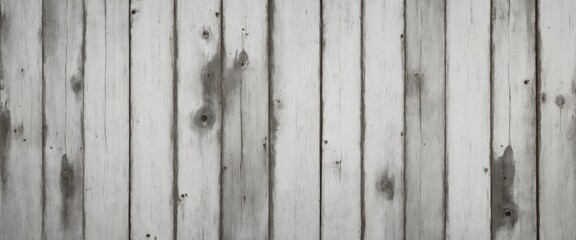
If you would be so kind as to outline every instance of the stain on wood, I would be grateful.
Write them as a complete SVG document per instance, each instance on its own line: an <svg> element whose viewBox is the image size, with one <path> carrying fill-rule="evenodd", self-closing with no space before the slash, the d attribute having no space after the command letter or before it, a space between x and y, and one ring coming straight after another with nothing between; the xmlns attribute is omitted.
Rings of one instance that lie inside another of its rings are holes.
<svg viewBox="0 0 576 240"><path fill-rule="evenodd" d="M394 197L394 193L395 181L394 177L389 174L388 170L384 170L380 175L378 179L377 185L377 190L384 196L386 200L392 200Z"/></svg>
<svg viewBox="0 0 576 240"><path fill-rule="evenodd" d="M216 54L201 70L202 87L202 98L203 102L201 106L192 114L193 118L193 129L211 129L214 125L216 121L216 113L214 109L214 104L220 104L219 95L221 62L220 58L220 54Z"/></svg>
<svg viewBox="0 0 576 240"><path fill-rule="evenodd" d="M76 190L76 185L74 175L74 171L72 163L69 160L66 154L62 155L61 163L60 184L60 188L62 199L62 205L61 221L62 225L65 229L71 227L71 214L75 214L71 211L72 206L71 205L74 200L74 194Z"/></svg>
<svg viewBox="0 0 576 240"><path fill-rule="evenodd" d="M514 186L515 168L515 164L513 150L511 146L507 146L502 156L501 156L494 160L492 168L491 187L491 196L492 232L493 235L502 228L511 229L514 227L519 218L518 207L514 200L513 192Z"/></svg>
<svg viewBox="0 0 576 240"><path fill-rule="evenodd" d="M0 107L0 176L2 187L2 191L5 192L8 181L8 173L9 175L8 167L8 163L9 155L8 157L10 147L11 125L11 119L10 112L5 105Z"/></svg>

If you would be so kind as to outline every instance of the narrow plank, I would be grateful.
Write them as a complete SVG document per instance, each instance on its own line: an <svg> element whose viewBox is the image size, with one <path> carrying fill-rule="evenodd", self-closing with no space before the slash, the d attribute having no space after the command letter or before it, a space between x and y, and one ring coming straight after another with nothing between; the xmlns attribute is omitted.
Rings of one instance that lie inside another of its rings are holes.
<svg viewBox="0 0 576 240"><path fill-rule="evenodd" d="M361 140L361 76L361 2L357 1L335 0L337 1L325 1L323 5L323 38L324 44L322 62L322 100L323 104L322 115L322 209L321 230L323 239L360 239L361 229Z"/></svg>
<svg viewBox="0 0 576 240"><path fill-rule="evenodd" d="M220 96L221 82L221 39L220 35L221 9L220 0L200 1L179 0L174 8L176 24L175 30L177 57L177 100L176 113L178 124L177 130L178 168L177 181L178 191L177 228L177 239L215 239L219 238L220 219L221 120L221 100Z"/></svg>
<svg viewBox="0 0 576 240"><path fill-rule="evenodd" d="M0 2L0 32L0 171L0 239L40 239L42 230L42 135L42 118L41 114L42 88L41 76L42 72L41 18L42 14L41 1L25 1L5 0Z"/></svg>
<svg viewBox="0 0 576 240"><path fill-rule="evenodd" d="M404 219L404 104L404 0L381 1L375 0L365 0L364 7L363 37L364 45L364 113L365 121L363 178L364 208L363 213L365 220L364 239L403 239Z"/></svg>
<svg viewBox="0 0 576 240"><path fill-rule="evenodd" d="M289 1L273 0L269 5L272 16L269 28L272 43L271 70L271 105L270 120L272 175L272 201L271 238L276 239L317 239L320 235L320 163L320 74L320 2L307 0Z"/></svg>
<svg viewBox="0 0 576 240"><path fill-rule="evenodd" d="M128 238L129 180L129 83L128 79L129 43L128 39L129 5L127 1L114 1L86 0L86 28L85 98L84 106L85 112L84 126L85 130L85 228L85 239L124 239Z"/></svg>
<svg viewBox="0 0 576 240"><path fill-rule="evenodd" d="M490 233L490 58L490 2L486 1L464 0L448 0L446 12L447 30L446 40L447 76L446 138L448 202L447 207L447 239L490 239Z"/></svg>
<svg viewBox="0 0 576 240"><path fill-rule="evenodd" d="M131 15L130 40L130 100L131 108L130 159L131 165L130 188L130 235L132 239L140 239L145 237L163 239L171 239L174 233L173 188L173 107L173 36L173 1L137 0L132 0L130 8Z"/></svg>
<svg viewBox="0 0 576 240"><path fill-rule="evenodd" d="M268 129L268 78L267 37L267 17L266 0L225 0L223 8L224 23L223 28L224 49L223 102L223 153L223 178L222 209L223 239L268 239Z"/></svg>
<svg viewBox="0 0 576 240"><path fill-rule="evenodd" d="M538 1L539 22L538 23L540 47L539 69L540 87L539 96L540 102L539 143L539 185L540 239L576 239L576 204L574 200L576 196L576 161L575 134L576 124L575 120L576 114L576 74L574 66L576 65L576 28L575 24L576 14L576 2L569 0L552 0L550 1Z"/></svg>
<svg viewBox="0 0 576 240"><path fill-rule="evenodd" d="M492 106L492 140L491 219L492 239L536 239L536 116L535 41L535 0L514 1L496 0L492 2Z"/></svg>
<svg viewBox="0 0 576 240"><path fill-rule="evenodd" d="M84 82L85 40L84 5L82 0L71 0L63 1L49 0L43 2L43 33L44 59L43 64L44 78L43 82L44 94L44 173L45 202L43 223L44 231L43 237L47 239L82 239L84 232L83 226L84 216L83 200L84 192L84 140L83 120L84 116Z"/></svg>
<svg viewBox="0 0 576 240"><path fill-rule="evenodd" d="M406 101L405 105L406 127L406 234L406 239L444 239L445 235L445 178L445 34L445 1L429 1L407 0L406 5Z"/></svg>

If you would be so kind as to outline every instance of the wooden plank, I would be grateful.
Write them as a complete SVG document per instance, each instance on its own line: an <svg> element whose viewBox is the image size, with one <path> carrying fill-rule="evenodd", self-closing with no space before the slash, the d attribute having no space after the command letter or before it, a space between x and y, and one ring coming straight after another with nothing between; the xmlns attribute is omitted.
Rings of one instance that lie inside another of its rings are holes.
<svg viewBox="0 0 576 240"><path fill-rule="evenodd" d="M0 239L40 239L42 230L42 134L42 84L41 80L42 66L41 18L42 14L41 1L25 1L5 0L0 2L0 12L2 17L0 21L0 150Z"/></svg>
<svg viewBox="0 0 576 240"><path fill-rule="evenodd" d="M447 16L446 54L447 74L446 140L448 201L447 206L447 238L452 239L490 239L490 56L490 2L486 1L464 0L448 0L446 12Z"/></svg>
<svg viewBox="0 0 576 240"><path fill-rule="evenodd" d="M223 8L224 24L223 28L224 50L224 56L223 108L223 178L222 209L223 239L268 239L268 127L268 90L267 17L266 0L225 0Z"/></svg>
<svg viewBox="0 0 576 240"><path fill-rule="evenodd" d="M540 239L576 239L576 204L574 200L576 196L576 162L575 133L576 125L574 120L576 116L576 74L574 66L576 65L576 28L575 24L576 14L576 2L569 0L538 1L539 22L538 23L540 47L539 60L539 95L540 102L539 143L539 187Z"/></svg>
<svg viewBox="0 0 576 240"><path fill-rule="evenodd" d="M404 75L404 0L385 1L371 0L366 0L364 4L363 40L364 44L364 103L363 107L365 124L363 145L364 153L363 173L364 177L363 187L364 199L364 207L363 212L365 221L363 239L404 239L403 229L404 211Z"/></svg>
<svg viewBox="0 0 576 240"><path fill-rule="evenodd" d="M272 184L271 233L272 239L317 239L320 235L320 113L320 41L320 2L307 0L289 1L273 0L269 6L272 15L269 29L271 36L271 98L272 104L270 116L272 176L270 180Z"/></svg>
<svg viewBox="0 0 576 240"><path fill-rule="evenodd" d="M44 187L45 195L43 227L44 233L43 237L47 239L81 239L84 234L83 222L84 218L84 204L83 200L84 192L84 131L83 127L84 111L84 84L85 38L84 5L82 0L52 1L43 1L43 41L44 101Z"/></svg>
<svg viewBox="0 0 576 240"><path fill-rule="evenodd" d="M133 0L130 7L131 11L130 44L130 92L131 112L130 159L131 165L130 188L130 235L132 239L148 237L154 239L168 239L173 237L175 223L173 207L174 184L173 169L174 154L173 125L173 79L174 69L173 22L173 1Z"/></svg>
<svg viewBox="0 0 576 240"><path fill-rule="evenodd" d="M352 1L338 0L336 1L325 1L323 5L323 28L322 87L322 100L323 104L322 113L322 209L321 230L323 239L360 239L361 227L361 99L362 92L361 69L361 6L360 1Z"/></svg>
<svg viewBox="0 0 576 240"><path fill-rule="evenodd" d="M128 238L129 181L129 83L128 79L129 43L128 39L129 5L127 1L101 0L87 0L86 5L86 43L85 88L84 101L85 117L84 121L85 135L85 228L85 239L124 239Z"/></svg>
<svg viewBox="0 0 576 240"><path fill-rule="evenodd" d="M177 131L178 149L177 185L178 191L177 228L177 239L215 239L219 238L220 220L220 212L221 126L221 102L220 98L221 80L221 74L220 1L213 0L207 1L193 1L179 0L175 8L176 31L175 36L177 55L177 100L176 113L178 124Z"/></svg>
<svg viewBox="0 0 576 240"><path fill-rule="evenodd" d="M492 239L536 239L536 123L535 34L535 0L512 1L498 0L492 2L492 136L491 214Z"/></svg>
<svg viewBox="0 0 576 240"><path fill-rule="evenodd" d="M445 233L445 106L445 1L429 1L407 0L406 5L406 98L405 102L406 130L406 235L406 239L445 239Z"/></svg>

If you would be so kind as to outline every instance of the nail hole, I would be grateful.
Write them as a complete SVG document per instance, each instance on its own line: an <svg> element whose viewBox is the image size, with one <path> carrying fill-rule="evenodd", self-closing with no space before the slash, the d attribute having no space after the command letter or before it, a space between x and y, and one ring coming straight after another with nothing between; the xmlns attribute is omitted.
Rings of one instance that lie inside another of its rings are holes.
<svg viewBox="0 0 576 240"><path fill-rule="evenodd" d="M524 83L526 86L529 82L529 80L525 80Z"/></svg>
<svg viewBox="0 0 576 240"><path fill-rule="evenodd" d="M150 234L146 234L146 237L149 238L150 238L151 235Z"/></svg>
<svg viewBox="0 0 576 240"><path fill-rule="evenodd" d="M508 217L512 215L512 213L509 209L505 209L504 212L505 216L509 216Z"/></svg>
<svg viewBox="0 0 576 240"><path fill-rule="evenodd" d="M136 10L134 9L130 12L133 14L137 13L136 12Z"/></svg>
<svg viewBox="0 0 576 240"><path fill-rule="evenodd" d="M206 122L208 120L208 116L204 115L201 116L201 121Z"/></svg>

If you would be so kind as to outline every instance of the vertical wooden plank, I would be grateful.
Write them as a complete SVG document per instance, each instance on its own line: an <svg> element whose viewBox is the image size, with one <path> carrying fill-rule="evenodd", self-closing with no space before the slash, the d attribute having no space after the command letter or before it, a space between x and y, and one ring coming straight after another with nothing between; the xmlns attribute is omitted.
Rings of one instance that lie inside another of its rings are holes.
<svg viewBox="0 0 576 240"><path fill-rule="evenodd" d="M173 40L173 2L168 0L161 1L151 0L131 0L130 61L131 122L130 151L131 170L130 185L131 191L130 206L130 235L132 239L140 239L146 237L162 239L172 238L174 233L173 196L173 126Z"/></svg>
<svg viewBox="0 0 576 240"><path fill-rule="evenodd" d="M447 59L447 79L446 138L448 202L447 207L447 238L452 239L490 239L490 233L490 59L490 1L464 0L447 0L447 33L446 37Z"/></svg>
<svg viewBox="0 0 576 240"><path fill-rule="evenodd" d="M430 1L408 0L406 8L406 110L406 219L406 239L444 239L445 235L445 178L445 34L445 1Z"/></svg>
<svg viewBox="0 0 576 240"><path fill-rule="evenodd" d="M80 0L70 0L64 1L48 0L43 2L43 15L44 59L43 64L44 78L43 82L44 92L44 177L45 198L43 226L45 239L82 239L84 234L83 224L84 218L84 205L83 201L84 191L84 132L83 128L84 110L84 93L85 27L84 3Z"/></svg>
<svg viewBox="0 0 576 240"><path fill-rule="evenodd" d="M492 140L491 215L492 239L536 239L536 121L535 36L535 0L514 1L500 0L493 0L492 5L492 132Z"/></svg>
<svg viewBox="0 0 576 240"><path fill-rule="evenodd" d="M85 130L85 209L86 239L126 239L128 235L128 223L129 195L128 191L129 159L129 84L128 79L129 43L128 38L129 6L128 1L101 0L86 0L86 33L85 100L84 104L85 112L84 126Z"/></svg>
<svg viewBox="0 0 576 240"><path fill-rule="evenodd" d="M287 1L273 0L270 6L273 16L273 20L269 29L272 39L271 98L272 103L271 116L271 161L273 161L272 176L272 226L271 234L273 239L317 239L320 235L320 100L320 43L320 5L318 1L301 0L297 1Z"/></svg>
<svg viewBox="0 0 576 240"><path fill-rule="evenodd" d="M177 179L178 196L177 221L177 239L215 239L219 238L220 220L220 210L221 126L221 102L220 98L221 80L221 63L220 14L221 8L219 0L201 1L178 0L174 9L176 24L175 30L177 62L176 113L178 123L177 132L177 152L178 156Z"/></svg>
<svg viewBox="0 0 576 240"><path fill-rule="evenodd" d="M361 231L361 154L360 150L361 118L361 25L360 17L361 11L361 1L353 1L337 0L335 1L325 1L323 5L323 38L324 44L322 62L322 100L323 104L322 115L322 214L322 223L321 230L323 239L359 239Z"/></svg>
<svg viewBox="0 0 576 240"><path fill-rule="evenodd" d="M223 8L224 23L223 27L224 51L223 100L223 170L222 217L223 239L268 239L268 127L268 78L267 37L267 17L266 0L225 0Z"/></svg>
<svg viewBox="0 0 576 240"><path fill-rule="evenodd" d="M576 99L576 44L576 2L569 0L552 0L550 1L538 1L539 22L540 60L539 58L540 95L539 152L539 180L540 239L576 239L576 201L576 161L575 135Z"/></svg>
<svg viewBox="0 0 576 240"><path fill-rule="evenodd" d="M363 35L364 47L364 115L365 119L364 154L364 165L363 169L364 179L363 189L364 195L365 239L403 239L404 201L404 37L404 0L385 1L371 0L365 0L364 7L364 31Z"/></svg>
<svg viewBox="0 0 576 240"><path fill-rule="evenodd" d="M41 102L42 97L41 70L42 63L41 36L42 29L41 22L41 1L25 1L5 0L0 2L0 116L0 239L40 239L41 235L42 217L42 139L41 135L42 131Z"/></svg>

